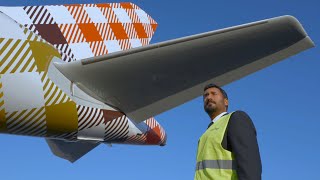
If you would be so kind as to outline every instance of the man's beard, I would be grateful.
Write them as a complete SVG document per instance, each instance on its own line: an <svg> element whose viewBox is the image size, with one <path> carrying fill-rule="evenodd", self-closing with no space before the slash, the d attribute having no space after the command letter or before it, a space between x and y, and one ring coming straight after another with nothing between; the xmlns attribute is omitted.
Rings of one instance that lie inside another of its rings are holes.
<svg viewBox="0 0 320 180"><path fill-rule="evenodd" d="M210 117L216 110L213 106L211 106L205 105L204 108L204 109L207 113Z"/></svg>

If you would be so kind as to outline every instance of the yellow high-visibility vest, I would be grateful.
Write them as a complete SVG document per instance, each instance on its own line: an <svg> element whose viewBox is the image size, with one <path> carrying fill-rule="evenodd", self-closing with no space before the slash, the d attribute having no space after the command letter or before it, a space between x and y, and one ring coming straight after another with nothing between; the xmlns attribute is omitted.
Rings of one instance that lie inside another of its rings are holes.
<svg viewBox="0 0 320 180"><path fill-rule="evenodd" d="M223 116L206 130L206 131L200 138L198 144L197 156L196 171L194 179L197 180L238 180L236 169L235 159L233 153L223 148L221 144L230 118L232 113L228 114Z"/></svg>

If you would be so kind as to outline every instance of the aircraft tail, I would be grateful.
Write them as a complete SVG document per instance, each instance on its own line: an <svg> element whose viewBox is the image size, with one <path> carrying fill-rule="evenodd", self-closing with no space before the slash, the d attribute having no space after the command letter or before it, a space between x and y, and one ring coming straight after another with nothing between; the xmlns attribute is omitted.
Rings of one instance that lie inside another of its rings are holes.
<svg viewBox="0 0 320 180"><path fill-rule="evenodd" d="M64 138L70 140L74 140L80 136L82 129L87 135L87 126L99 139L103 138L105 131L113 131L113 129L102 128L100 135L94 128L93 124L86 123L90 120L80 117L80 109L86 109L90 112L97 111L102 113L101 109L116 110L95 99L81 90L53 68L49 68L54 60L68 62L128 49L148 45L158 24L152 18L137 6L131 3L112 3L108 4L86 4L64 5L32 6L8 7L0 6L0 22L6 26L0 29L0 75L0 132L45 137ZM56 118L51 118L49 113L63 106L71 107L73 113L60 114L69 118L67 123L63 122L57 123ZM36 119L29 119L27 115L19 119L10 119L14 113L23 114L26 110L33 111L41 115L41 119L36 124ZM155 144L155 140L151 141L153 137L161 136L160 141L164 142L164 131L152 130L156 133L148 132L148 144ZM21 89L18 94L27 94L18 98L8 89L10 82L14 82L15 89ZM20 107L14 106L8 102L20 102ZM22 126L16 126L17 122L22 122ZM94 122L103 124L104 121L100 120ZM133 139L138 138L131 134ZM144 140L138 143L145 144ZM26 91L27 86L30 90Z"/></svg>

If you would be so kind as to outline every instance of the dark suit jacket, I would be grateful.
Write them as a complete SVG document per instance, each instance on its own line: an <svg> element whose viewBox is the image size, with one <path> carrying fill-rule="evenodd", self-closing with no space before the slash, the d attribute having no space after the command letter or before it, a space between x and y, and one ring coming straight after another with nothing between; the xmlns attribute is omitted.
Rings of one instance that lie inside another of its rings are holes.
<svg viewBox="0 0 320 180"><path fill-rule="evenodd" d="M242 111L235 111L231 116L228 124L227 129L222 142L222 147L227 150L232 152L235 154L235 158L237 165L237 172L239 180L261 180L262 167L261 162L258 144L256 136L256 130L252 121L246 113Z"/></svg>

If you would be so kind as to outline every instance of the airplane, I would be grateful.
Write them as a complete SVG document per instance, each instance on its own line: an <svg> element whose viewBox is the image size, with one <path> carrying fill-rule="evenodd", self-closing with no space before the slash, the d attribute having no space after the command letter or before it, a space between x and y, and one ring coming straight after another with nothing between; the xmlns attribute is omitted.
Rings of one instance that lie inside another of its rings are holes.
<svg viewBox="0 0 320 180"><path fill-rule="evenodd" d="M157 115L202 95L204 85L213 82L221 86L225 85L305 50L315 46L297 19L291 16L282 16L227 28L148 45L157 27L156 21L134 3L104 3L100 4L78 4L10 7L0 6L0 23L5 25L0 31L0 133L41 137L45 138L53 154L73 163L100 144L165 145L167 138L165 130L153 117Z"/></svg>

